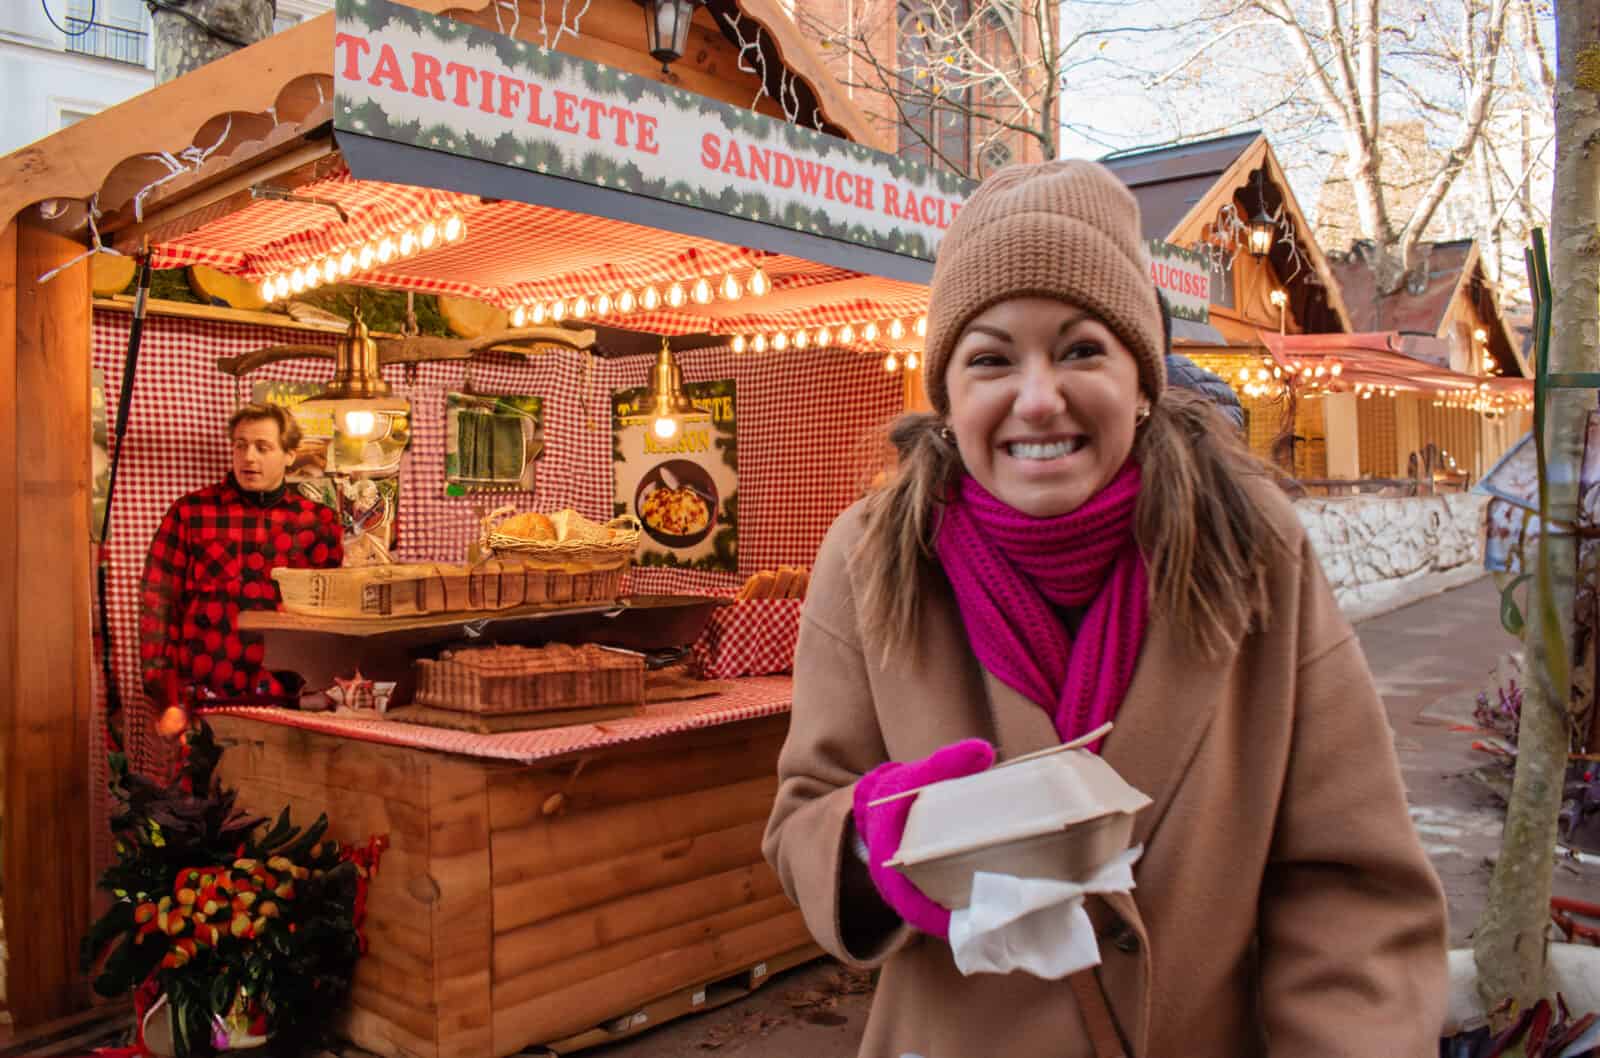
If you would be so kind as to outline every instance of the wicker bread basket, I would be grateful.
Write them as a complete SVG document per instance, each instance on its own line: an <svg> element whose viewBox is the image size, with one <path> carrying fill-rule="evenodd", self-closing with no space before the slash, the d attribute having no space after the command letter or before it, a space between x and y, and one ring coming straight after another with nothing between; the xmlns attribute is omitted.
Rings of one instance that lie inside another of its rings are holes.
<svg viewBox="0 0 1600 1058"><path fill-rule="evenodd" d="M540 648L506 645L444 652L437 660L421 659L416 662L416 703L456 711L490 714L520 713L643 704L645 697L645 664L642 656L615 652L590 644L575 646L556 644Z"/></svg>
<svg viewBox="0 0 1600 1058"><path fill-rule="evenodd" d="M481 544L485 551L491 551L501 560L521 560L530 565L563 567L622 568L631 562L641 537L641 526L637 519L625 514L605 524L591 522L574 510L560 510L548 516L557 534L554 540L531 539L499 532L499 526L516 511L513 506L497 508L482 520Z"/></svg>
<svg viewBox="0 0 1600 1058"><path fill-rule="evenodd" d="M527 606L557 607L612 602L621 594L625 564L607 568L589 564L529 563L516 558L483 561L474 566L443 564L388 565L333 569L275 569L272 574L280 590L283 611L317 617L377 618L494 611Z"/></svg>

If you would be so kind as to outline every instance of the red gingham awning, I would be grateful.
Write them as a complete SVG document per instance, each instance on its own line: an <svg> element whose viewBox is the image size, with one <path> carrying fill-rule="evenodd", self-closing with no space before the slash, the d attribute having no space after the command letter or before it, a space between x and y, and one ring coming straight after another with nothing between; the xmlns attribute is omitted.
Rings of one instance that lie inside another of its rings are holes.
<svg viewBox="0 0 1600 1058"><path fill-rule="evenodd" d="M660 334L708 333L735 334L904 319L908 342L920 343L909 329L914 318L926 311L927 288L800 259L552 208L398 184L358 180L343 172L298 188L296 198L338 203L346 219L329 205L305 201L264 200L153 247L153 267L166 268L201 264L257 281L428 219L458 212L466 223L467 238L360 274L353 280L362 284L476 299L505 307L639 289L708 277L714 285L729 271L741 277L760 266L773 284L769 295L647 311L588 318L614 326Z"/></svg>
<svg viewBox="0 0 1600 1058"><path fill-rule="evenodd" d="M1471 394L1486 386L1488 391L1498 396L1530 400L1533 392L1532 379L1484 378L1463 373L1406 355L1399 351L1400 336L1392 332L1348 334L1281 335L1268 331L1260 331L1262 340L1276 361L1284 366L1336 360L1342 365L1342 381L1348 384L1367 384L1403 390L1429 392L1446 396Z"/></svg>

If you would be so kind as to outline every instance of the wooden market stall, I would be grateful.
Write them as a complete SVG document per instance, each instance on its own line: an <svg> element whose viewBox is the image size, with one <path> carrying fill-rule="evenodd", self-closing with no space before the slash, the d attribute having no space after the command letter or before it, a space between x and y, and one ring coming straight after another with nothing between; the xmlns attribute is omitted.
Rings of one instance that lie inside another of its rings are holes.
<svg viewBox="0 0 1600 1058"><path fill-rule="evenodd" d="M1460 488L1477 480L1507 448L1513 440L1525 434L1531 421L1533 380L1450 368L1439 340L1389 331L1341 335L1261 335L1270 355L1264 362L1285 377L1312 375L1312 390L1327 389L1335 382L1357 406L1362 478L1389 481L1403 479L1425 482L1428 492L1445 485ZM1353 488L1358 475L1346 474ZM1397 420L1408 427L1396 430Z"/></svg>
<svg viewBox="0 0 1600 1058"><path fill-rule="evenodd" d="M1501 309L1495 284L1488 277L1477 240L1422 244L1423 273L1418 284L1406 284L1389 296L1377 293L1374 272L1366 260L1370 248L1359 244L1330 261L1335 274L1344 289L1357 332L1392 332L1406 336L1407 356L1504 388L1496 379L1528 379L1533 376L1518 339ZM1484 414L1445 400L1441 394L1410 393L1361 405L1359 463L1362 476L1398 477L1408 472L1408 458L1432 442L1449 451L1474 479L1481 478L1531 426L1527 414Z"/></svg>
<svg viewBox="0 0 1600 1058"><path fill-rule="evenodd" d="M1326 477L1330 439L1323 401L1296 401L1292 406L1241 382L1241 370L1259 368L1265 351L1258 332L1301 333L1348 333L1352 328L1342 293L1266 136L1255 131L1168 148L1122 152L1104 160L1138 197L1146 236L1200 253L1210 266L1209 305L1205 328L1184 327L1174 333L1174 348L1233 382L1245 411L1249 443L1257 454L1292 467L1296 477ZM1296 437L1290 457L1283 440Z"/></svg>
<svg viewBox="0 0 1600 1058"><path fill-rule="evenodd" d="M865 123L771 0L720 0L697 10L692 47L666 76L645 54L637 4L599 0L572 26L531 0L433 16L448 3L365 0L266 40L0 160L0 407L0 635L0 735L4 748L4 891L11 908L8 995L22 1028L83 1007L88 991L75 966L106 844L92 600L93 397L119 386L130 327L128 299L93 297L89 249L149 254L156 268L205 268L238 277L235 307L153 305L146 329L109 539L111 643L135 764L159 765L164 752L139 701L135 580L155 522L172 498L221 474L220 425L254 385L321 381L344 326L262 310L343 254L347 284L485 302L520 332L519 345L432 356L428 339L391 335L383 376L412 407L415 440L400 473L400 560L457 563L476 540L483 503L445 496L444 396L475 385L544 399L546 453L535 487L511 491L524 508L571 507L601 521L613 514L609 393L644 383L658 343L668 338L686 377L732 379L742 420L738 566L720 571L636 570L629 591L730 595L751 572L808 561L833 515L857 495L863 438L903 406L902 376L883 369L915 349L932 251L966 185L874 152ZM591 1043L711 1001L810 951L808 937L758 853L788 701L785 679L737 680L622 720L533 733L463 737L386 721L257 711L214 720L231 747L223 768L248 805L328 812L342 838L387 831L392 841L371 898L372 949L358 971L349 1029L359 1044L386 1054L509 1054L532 1044ZM387 232L453 219L463 235L425 253L380 249ZM701 298L699 280L757 283L761 297ZM451 53L479 70L472 89L439 73ZM421 34L429 40L398 66L391 50ZM620 291L640 292L641 310L624 320ZM264 347L301 350L258 368Z"/></svg>

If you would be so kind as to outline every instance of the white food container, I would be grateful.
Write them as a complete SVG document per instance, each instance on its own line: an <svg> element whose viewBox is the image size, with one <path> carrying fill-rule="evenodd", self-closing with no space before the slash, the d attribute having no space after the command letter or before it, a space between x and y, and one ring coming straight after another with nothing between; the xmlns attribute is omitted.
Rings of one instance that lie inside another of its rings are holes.
<svg viewBox="0 0 1600 1058"><path fill-rule="evenodd" d="M968 906L974 873L981 871L1030 878L1077 881L1087 878L1128 846L1136 813L1151 803L1151 799L1127 783L1101 758L1085 750L1069 750L1004 764L972 776L935 783L916 794L899 848L887 865L899 869L927 896L951 911Z"/></svg>

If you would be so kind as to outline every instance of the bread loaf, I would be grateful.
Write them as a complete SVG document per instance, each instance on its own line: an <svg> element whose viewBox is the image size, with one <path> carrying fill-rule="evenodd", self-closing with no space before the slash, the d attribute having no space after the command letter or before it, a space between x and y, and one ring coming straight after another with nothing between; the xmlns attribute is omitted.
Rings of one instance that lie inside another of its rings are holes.
<svg viewBox="0 0 1600 1058"><path fill-rule="evenodd" d="M542 513L533 512L514 515L498 525L497 531L504 535L521 539L539 541L551 541L556 539L556 529L550 518Z"/></svg>
<svg viewBox="0 0 1600 1058"><path fill-rule="evenodd" d="M761 571L751 576L736 596L737 601L747 601L757 599L805 599L809 581L809 570L805 567L790 567L784 566L775 571Z"/></svg>

